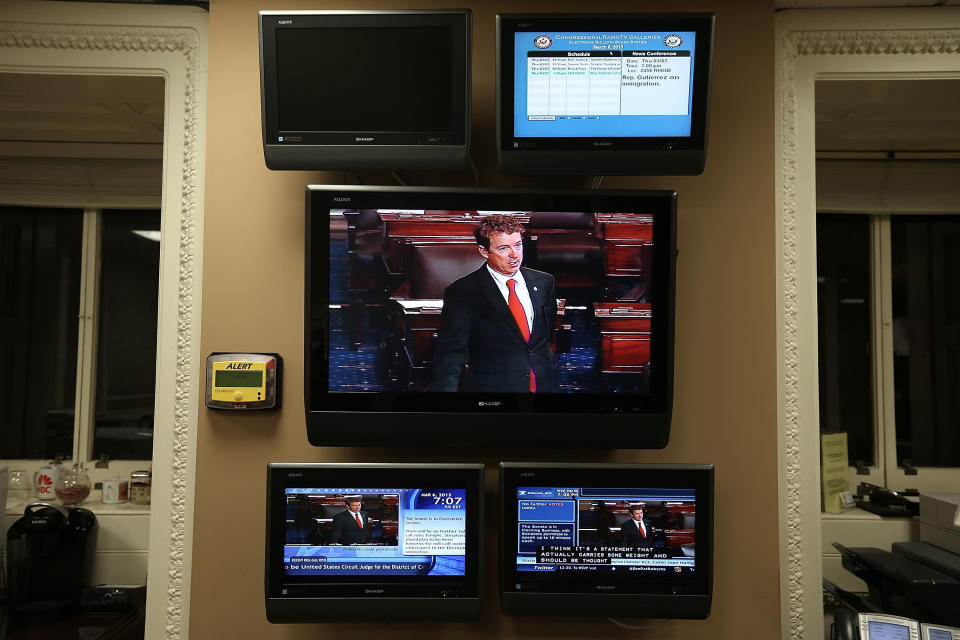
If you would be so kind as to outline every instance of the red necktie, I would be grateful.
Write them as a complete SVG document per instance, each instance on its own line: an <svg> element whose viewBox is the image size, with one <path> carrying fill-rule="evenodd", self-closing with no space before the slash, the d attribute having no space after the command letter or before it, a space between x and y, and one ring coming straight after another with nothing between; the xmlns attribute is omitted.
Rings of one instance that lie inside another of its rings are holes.
<svg viewBox="0 0 960 640"><path fill-rule="evenodd" d="M639 523L638 521L638 527L640 531L642 537L645 538L646 536L645 529L641 520Z"/></svg>
<svg viewBox="0 0 960 640"><path fill-rule="evenodd" d="M508 299L508 305L512 315L520 330L525 341L529 342L530 332L525 312L516 292L517 281L511 278L506 282L509 290ZM531 368L530 375L529 391L532 393L536 391L535 371Z"/></svg>
<svg viewBox="0 0 960 640"><path fill-rule="evenodd" d="M358 523L358 527L363 528L362 522L360 517L359 514L355 514L357 525Z"/></svg>

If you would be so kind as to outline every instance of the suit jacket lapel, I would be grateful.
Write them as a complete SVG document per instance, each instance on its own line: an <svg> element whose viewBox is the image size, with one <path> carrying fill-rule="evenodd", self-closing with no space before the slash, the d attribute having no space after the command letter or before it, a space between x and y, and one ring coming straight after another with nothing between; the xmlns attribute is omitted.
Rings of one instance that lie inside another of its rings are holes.
<svg viewBox="0 0 960 640"><path fill-rule="evenodd" d="M531 300L534 315L531 336L531 343L534 339L534 336L545 329L544 324L544 320L540 312L545 304L546 300L546 293L540 285L538 278L534 277L528 269L521 268Z"/></svg>

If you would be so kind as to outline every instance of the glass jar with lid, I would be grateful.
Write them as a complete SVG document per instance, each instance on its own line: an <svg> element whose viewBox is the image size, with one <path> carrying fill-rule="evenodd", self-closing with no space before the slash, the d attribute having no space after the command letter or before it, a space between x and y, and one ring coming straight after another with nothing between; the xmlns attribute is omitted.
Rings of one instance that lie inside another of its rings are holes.
<svg viewBox="0 0 960 640"><path fill-rule="evenodd" d="M146 470L134 471L131 475L130 485L128 494L130 504L141 505L149 505L151 501L151 496L152 474Z"/></svg>

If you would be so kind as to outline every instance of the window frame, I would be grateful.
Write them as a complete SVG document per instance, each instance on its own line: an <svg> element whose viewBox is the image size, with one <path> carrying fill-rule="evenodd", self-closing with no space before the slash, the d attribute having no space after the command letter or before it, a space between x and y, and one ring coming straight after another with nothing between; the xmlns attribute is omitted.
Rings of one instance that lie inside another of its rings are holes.
<svg viewBox="0 0 960 640"><path fill-rule="evenodd" d="M94 457L93 446L95 431L96 373L98 351L97 344L98 337L101 252L101 223L106 207L61 207L82 210L81 260L80 291L76 328L78 332L73 434L73 442L69 460L62 460L65 468L82 461L94 486L115 475L127 480L133 471L152 468L152 458L147 460L108 460L108 466L101 468L96 466L99 459ZM10 470L23 468L31 479L36 471L47 464L49 459L0 459L0 464L6 465ZM154 415L158 415L156 398L154 404Z"/></svg>
<svg viewBox="0 0 960 640"><path fill-rule="evenodd" d="M855 465L848 468L851 490L855 490L860 482L866 482L897 491L916 489L922 492L951 491L960 484L960 467L912 467L917 473L908 475L907 468L897 464L897 450L894 387L893 310L893 288L892 221L890 213L862 213L870 218L871 346L873 365L872 383L874 414L873 434L874 444L874 464L866 467L868 474L860 473ZM916 214L903 213L893 215L958 215L947 213L934 214L925 212ZM817 211L818 215L842 214L846 211Z"/></svg>

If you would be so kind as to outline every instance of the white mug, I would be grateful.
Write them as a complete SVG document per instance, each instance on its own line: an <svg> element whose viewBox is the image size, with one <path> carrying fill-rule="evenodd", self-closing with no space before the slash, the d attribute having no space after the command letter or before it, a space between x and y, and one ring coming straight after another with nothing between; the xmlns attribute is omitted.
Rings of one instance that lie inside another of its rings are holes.
<svg viewBox="0 0 960 640"><path fill-rule="evenodd" d="M62 465L51 463L37 470L34 476L34 486L39 500L44 501L51 501L56 499L55 485L62 471Z"/></svg>
<svg viewBox="0 0 960 640"><path fill-rule="evenodd" d="M102 502L105 504L119 504L127 501L127 490L128 486L127 482L118 476L114 476L103 482Z"/></svg>

